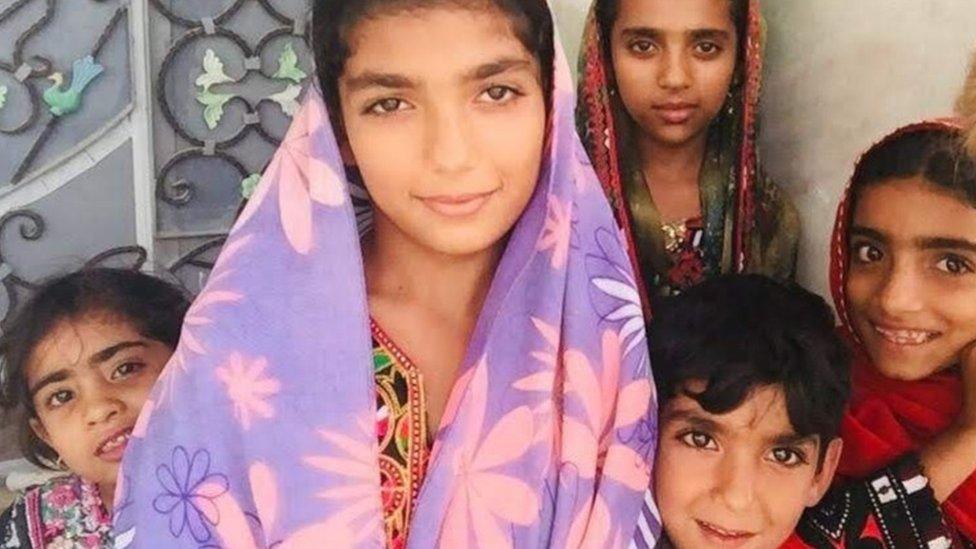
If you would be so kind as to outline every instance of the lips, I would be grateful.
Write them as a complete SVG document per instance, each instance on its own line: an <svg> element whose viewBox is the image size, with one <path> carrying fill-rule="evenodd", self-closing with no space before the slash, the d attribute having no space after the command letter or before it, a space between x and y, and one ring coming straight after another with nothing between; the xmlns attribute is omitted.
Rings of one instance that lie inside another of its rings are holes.
<svg viewBox="0 0 976 549"><path fill-rule="evenodd" d="M425 197L420 197L420 200L429 208L437 213L447 217L462 217L471 215L479 211L496 191L492 191L481 193L470 193L454 195L437 195Z"/></svg>
<svg viewBox="0 0 976 549"><path fill-rule="evenodd" d="M717 544L725 546L737 546L745 543L755 537L755 533L746 531L727 529L711 523L700 520L695 520L705 536Z"/></svg>
<svg viewBox="0 0 976 549"><path fill-rule="evenodd" d="M668 103L657 104L653 106L654 111L669 125L678 125L683 124L689 120L699 106L697 104L685 102L670 102Z"/></svg>
<svg viewBox="0 0 976 549"><path fill-rule="evenodd" d="M895 345L907 347L911 347L920 346L930 342L940 336L941 332L912 328L906 328L887 326L876 324L872 322L871 326L876 334L886 341Z"/></svg>
<svg viewBox="0 0 976 549"><path fill-rule="evenodd" d="M128 427L115 432L102 441L95 451L96 456L109 461L118 461L120 460L131 435L132 428Z"/></svg>

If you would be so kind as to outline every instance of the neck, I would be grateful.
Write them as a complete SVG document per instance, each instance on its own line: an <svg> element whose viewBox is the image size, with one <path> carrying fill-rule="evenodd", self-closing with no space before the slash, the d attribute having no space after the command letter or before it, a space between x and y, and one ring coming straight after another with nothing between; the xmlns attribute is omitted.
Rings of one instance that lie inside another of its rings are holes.
<svg viewBox="0 0 976 549"><path fill-rule="evenodd" d="M647 181L653 181L655 186L659 188L665 187L669 188L689 186L698 186L699 179L707 144L707 132L703 132L686 143L675 145L666 144L653 139L645 134L641 133L638 142L638 146L642 171Z"/></svg>
<svg viewBox="0 0 976 549"><path fill-rule="evenodd" d="M499 261L504 243L500 242L487 250L466 255L454 255L438 252L420 244L401 231L377 210L372 233L366 239L363 246L367 292L370 297L420 307L445 320L473 328L488 292L495 269Z"/></svg>
<svg viewBox="0 0 976 549"><path fill-rule="evenodd" d="M110 483L106 482L104 483L98 483L97 486L102 502L106 510L111 514L114 507L114 494L116 486L115 482Z"/></svg>

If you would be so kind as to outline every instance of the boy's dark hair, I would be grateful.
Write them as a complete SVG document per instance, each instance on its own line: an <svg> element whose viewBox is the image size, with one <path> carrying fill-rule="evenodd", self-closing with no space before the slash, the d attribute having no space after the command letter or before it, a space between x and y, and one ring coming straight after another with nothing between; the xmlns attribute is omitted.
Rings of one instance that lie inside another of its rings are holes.
<svg viewBox="0 0 976 549"><path fill-rule="evenodd" d="M543 86L547 99L551 95L554 61L554 34L552 18L546 0L316 0L313 4L313 22L312 41L316 64L317 78L327 104L333 113L337 113L339 104L338 81L344 70L346 62L351 53L348 43L348 32L359 22L370 17L401 11L435 7L443 5L477 9L497 9L509 16L513 23L516 35L529 52L533 53L539 61Z"/></svg>
<svg viewBox="0 0 976 549"><path fill-rule="evenodd" d="M893 137L870 150L860 162L853 178L854 202L859 198L859 192L867 186L893 179L900 179L921 176L939 188L944 190L976 208L976 162L966 151L960 134L942 129L919 129Z"/></svg>
<svg viewBox="0 0 976 549"><path fill-rule="evenodd" d="M7 412L18 412L21 450L29 461L39 466L49 468L58 458L57 453L39 438L30 427L29 419L36 418L36 411L27 387L26 369L37 346L59 322L94 315L106 315L112 319L130 323L136 331L145 337L175 348L179 338L183 318L189 306L187 296L174 286L157 278L133 270L92 268L57 277L43 284L15 316L7 332L0 336L0 406Z"/></svg>
<svg viewBox="0 0 976 549"><path fill-rule="evenodd" d="M850 354L845 344L835 331L833 313L822 298L793 284L782 283L760 275L725 275L706 281L678 296L662 300L656 309L649 331L650 353L661 407L680 394L693 399L707 412L719 415L733 411L745 401L753 390L766 386L782 386L790 423L800 436L819 435L822 460L828 442L838 436L840 423L850 394ZM706 383L703 393L690 393L686 384L697 379Z"/></svg>
<svg viewBox="0 0 976 549"><path fill-rule="evenodd" d="M612 29L618 17L620 0L596 0L595 13L596 20L606 49L605 54L610 60L610 39L612 35ZM748 15L748 0L729 0L732 19L734 24L739 44L739 49L737 61L737 67L742 67L745 48L741 46L744 42L747 31Z"/></svg>

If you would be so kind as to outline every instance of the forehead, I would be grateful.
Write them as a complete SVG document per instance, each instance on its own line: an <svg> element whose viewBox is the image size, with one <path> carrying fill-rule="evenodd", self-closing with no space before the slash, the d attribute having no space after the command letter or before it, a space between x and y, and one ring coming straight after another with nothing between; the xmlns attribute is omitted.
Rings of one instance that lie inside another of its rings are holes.
<svg viewBox="0 0 976 549"><path fill-rule="evenodd" d="M66 318L58 321L46 335L38 343L27 364L27 379L31 381L50 372L65 368L75 368L85 364L91 355L119 342L144 339L129 322L115 319L105 314L95 314L77 318Z"/></svg>
<svg viewBox="0 0 976 549"><path fill-rule="evenodd" d="M929 237L946 237L972 241L976 240L976 209L964 201L920 176L910 178L894 179L870 184L859 190L853 216L853 225L876 230L897 241Z"/></svg>
<svg viewBox="0 0 976 549"><path fill-rule="evenodd" d="M382 13L367 18L354 25L349 35L350 54L343 77L367 70L386 73L404 74L416 78L444 76L457 76L455 73L501 58L523 57L532 60L532 55L517 37L511 20L505 13L493 8L467 8L455 6L443 6Z"/></svg>
<svg viewBox="0 0 976 549"><path fill-rule="evenodd" d="M713 414L703 409L696 400L681 394L670 400L665 408L664 415L665 424L674 421L684 421L687 415L705 419L719 426L732 437L745 440L749 439L762 440L773 437L796 435L795 431L789 419L784 392L781 386L758 387L750 392L738 407L726 414ZM693 383L688 385L692 391L696 392L704 388L702 383Z"/></svg>
<svg viewBox="0 0 976 549"><path fill-rule="evenodd" d="M683 31L697 29L715 29L731 31L735 29L731 13L731 0L619 0L617 22L620 26L641 26L670 31Z"/></svg>

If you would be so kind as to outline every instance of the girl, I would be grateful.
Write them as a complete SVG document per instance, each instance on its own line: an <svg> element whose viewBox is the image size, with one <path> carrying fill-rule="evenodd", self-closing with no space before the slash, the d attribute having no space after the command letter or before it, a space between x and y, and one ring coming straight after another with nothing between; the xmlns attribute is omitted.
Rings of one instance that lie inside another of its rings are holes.
<svg viewBox="0 0 976 549"><path fill-rule="evenodd" d="M110 510L113 502L119 462L139 412L151 388L176 345L183 316L189 304L181 292L163 281L132 271L93 268L58 278L42 286L14 321L0 343L3 370L0 403L5 410L22 412L21 437L24 456L37 466L64 471L66 475L28 491L0 516L0 548L81 547L112 547Z"/></svg>
<svg viewBox="0 0 976 549"><path fill-rule="evenodd" d="M962 149L960 127L953 121L935 121L904 127L874 146L859 162L846 196L839 209L831 259L831 285L843 330L855 349L852 404L842 426L844 452L838 473L847 478L860 478L872 470L897 461L913 463L918 474L902 476L903 483L874 484L881 503L903 499L928 484L958 535L957 544L971 543L976 537L976 384L976 310L971 306L976 296L976 162ZM873 528L866 524L863 536L900 548L900 543L946 546L948 539L934 540L930 535L941 527L938 513L913 514L905 521L905 505L887 505Z"/></svg>
<svg viewBox="0 0 976 549"><path fill-rule="evenodd" d="M116 515L121 545L191 547L445 546L538 547L560 544L622 545L631 537L648 480L655 433L652 394L633 279L613 218L573 130L573 94L566 64L554 47L551 16L544 0L477 2L331 0L315 2L314 38L321 91L313 89L253 198L234 229L206 288L189 313L180 345L145 410L122 469L134 503Z"/></svg>
<svg viewBox="0 0 976 549"><path fill-rule="evenodd" d="M793 277L799 228L797 213L758 166L756 151L756 124L764 36L758 0L596 0L584 33L580 64L580 98L577 114L579 130L603 186L631 245L632 255L650 297L674 294L708 277L727 272L757 272L780 278Z"/></svg>

